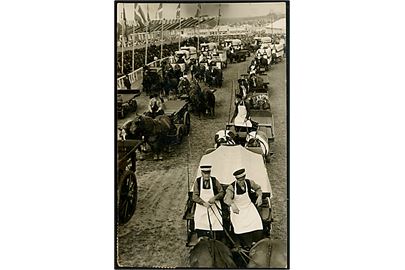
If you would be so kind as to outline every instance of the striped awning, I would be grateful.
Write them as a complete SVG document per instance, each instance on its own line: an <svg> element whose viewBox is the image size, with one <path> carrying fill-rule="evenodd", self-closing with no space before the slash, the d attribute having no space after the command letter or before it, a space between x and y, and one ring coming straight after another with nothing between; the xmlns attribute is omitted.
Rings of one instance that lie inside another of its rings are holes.
<svg viewBox="0 0 405 270"><path fill-rule="evenodd" d="M180 20L178 19L170 19L168 20L164 19L163 22L163 31L167 31L179 29L180 27ZM188 18L182 18L181 21L181 28L183 29L188 28L192 28L198 25L198 18L192 17ZM149 24L149 28L148 31L150 32L161 31L162 27L162 20L151 20ZM209 23L216 20L215 16L210 18L209 17L207 18L201 18L200 24L204 24ZM138 25L139 26L135 26L135 33L141 33L146 31L146 27L145 27ZM127 34L131 34L133 31L132 26L127 28Z"/></svg>

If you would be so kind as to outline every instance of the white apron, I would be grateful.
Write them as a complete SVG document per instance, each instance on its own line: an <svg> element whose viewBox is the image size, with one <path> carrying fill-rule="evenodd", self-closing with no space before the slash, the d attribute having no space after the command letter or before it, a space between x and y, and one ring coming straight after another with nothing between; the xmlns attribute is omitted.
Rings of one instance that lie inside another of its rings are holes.
<svg viewBox="0 0 405 270"><path fill-rule="evenodd" d="M204 205L196 204L196 207L194 215L195 229L206 230L210 231L210 227L208 219L207 209ZM219 212L217 207L221 208L220 201L215 201L216 206L213 204L209 210L209 215L213 231L222 231L223 229L222 222L222 218ZM201 176L200 181L200 196L204 201L208 202L208 200L214 196L213 187L213 182L211 177L210 180L210 189L203 189L203 179Z"/></svg>
<svg viewBox="0 0 405 270"><path fill-rule="evenodd" d="M252 124L250 120L247 120L245 121L247 114L247 110L245 106L243 100L238 107L238 113L234 121L235 126L248 127L252 127Z"/></svg>
<svg viewBox="0 0 405 270"><path fill-rule="evenodd" d="M263 230L262 221L260 216L256 208L249 198L247 187L247 185L245 182L245 187L246 193L238 195L236 192L236 187L237 183L235 181L234 192L234 197L233 201L239 210L239 214L235 214L232 210L230 216L231 220L234 230L235 234L239 234L246 233L258 230Z"/></svg>

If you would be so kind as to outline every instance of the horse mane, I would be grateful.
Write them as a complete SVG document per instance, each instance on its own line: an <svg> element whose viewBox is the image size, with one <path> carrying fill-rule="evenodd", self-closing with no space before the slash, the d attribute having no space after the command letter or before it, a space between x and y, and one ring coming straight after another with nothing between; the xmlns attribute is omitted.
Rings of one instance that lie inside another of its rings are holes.
<svg viewBox="0 0 405 270"><path fill-rule="evenodd" d="M223 243L217 240L209 239L201 239L193 248L190 252L189 258L190 262L190 266L195 268L198 267L203 267L226 268L236 268L236 265L232 257L232 253L228 247Z"/></svg>

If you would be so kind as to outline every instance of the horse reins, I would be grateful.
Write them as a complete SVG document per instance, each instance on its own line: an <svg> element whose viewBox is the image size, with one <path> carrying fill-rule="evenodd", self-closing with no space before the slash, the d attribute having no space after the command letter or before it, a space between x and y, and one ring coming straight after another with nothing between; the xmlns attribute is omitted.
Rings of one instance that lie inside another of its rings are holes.
<svg viewBox="0 0 405 270"><path fill-rule="evenodd" d="M244 256L245 257L252 261L257 265L259 265L259 263L258 263L248 255L248 251L242 248L241 248L237 251L240 255L244 255L241 257L247 265L249 263L245 260ZM218 220L220 224L223 228L226 235L235 247L235 242L230 235L226 228L224 228L223 224L219 218L215 213L213 210L214 215ZM213 207L211 206L211 204L209 208L207 208L208 218L210 226L211 234L212 232L211 227L211 223L208 209ZM220 213L221 217L223 217L222 212L222 208L221 210L215 202L214 204L217 208L218 212ZM269 249L270 251L270 255L269 262L270 264L271 254L271 244Z"/></svg>

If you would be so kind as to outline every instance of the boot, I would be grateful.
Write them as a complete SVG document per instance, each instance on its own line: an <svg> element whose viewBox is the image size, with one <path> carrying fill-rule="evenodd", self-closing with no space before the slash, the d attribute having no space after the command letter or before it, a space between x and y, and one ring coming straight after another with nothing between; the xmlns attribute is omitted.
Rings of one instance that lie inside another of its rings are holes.
<svg viewBox="0 0 405 270"><path fill-rule="evenodd" d="M154 160L157 161L158 159L158 155L156 153L154 156Z"/></svg>
<svg viewBox="0 0 405 270"><path fill-rule="evenodd" d="M159 160L162 161L163 159L163 155L161 154L159 154Z"/></svg>

